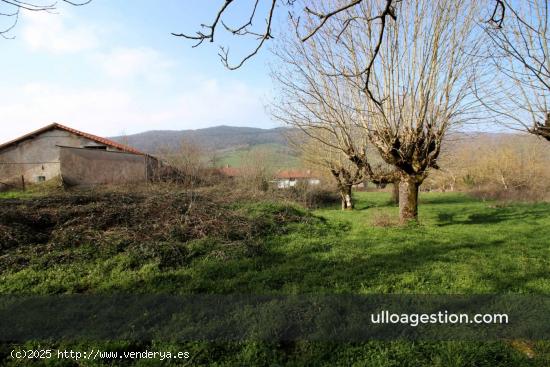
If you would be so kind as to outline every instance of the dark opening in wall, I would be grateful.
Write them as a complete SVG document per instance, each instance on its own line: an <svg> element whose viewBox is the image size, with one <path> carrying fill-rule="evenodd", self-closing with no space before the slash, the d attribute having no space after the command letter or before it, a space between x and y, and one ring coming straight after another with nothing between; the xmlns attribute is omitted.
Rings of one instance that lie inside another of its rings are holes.
<svg viewBox="0 0 550 367"><path fill-rule="evenodd" d="M44 182L46 181L46 177L44 176L38 176L37 179L38 182Z"/></svg>

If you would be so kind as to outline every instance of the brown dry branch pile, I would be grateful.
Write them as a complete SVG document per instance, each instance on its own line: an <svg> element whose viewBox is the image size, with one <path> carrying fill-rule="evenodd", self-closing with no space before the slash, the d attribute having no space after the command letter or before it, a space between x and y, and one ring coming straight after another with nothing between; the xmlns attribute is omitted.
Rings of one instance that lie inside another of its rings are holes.
<svg viewBox="0 0 550 367"><path fill-rule="evenodd" d="M101 257L127 251L131 251L139 256L159 258L162 266L182 265L191 254L192 242L203 241L212 244L212 253L219 254L227 248L252 257L262 251L260 237L284 232L289 224L308 221L313 218L295 206L280 204L249 204L221 194L214 195L213 191L193 192L160 190L152 192L139 191L133 192L84 192L29 199L14 199L2 200L0 210L0 269L18 263L24 267L27 258L16 254L31 253L33 257L54 253L73 257L76 248L87 248L87 256L96 257L94 252L101 253ZM66 262L72 259L56 259L56 262Z"/></svg>

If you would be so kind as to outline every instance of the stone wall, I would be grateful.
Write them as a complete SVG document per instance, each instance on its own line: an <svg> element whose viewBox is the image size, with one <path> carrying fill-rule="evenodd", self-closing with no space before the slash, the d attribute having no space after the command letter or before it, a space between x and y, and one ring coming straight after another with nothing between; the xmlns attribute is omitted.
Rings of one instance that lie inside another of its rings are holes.
<svg viewBox="0 0 550 367"><path fill-rule="evenodd" d="M86 185L109 184L123 183L144 182L148 181L148 157L136 154L99 150L63 147L60 147L60 169L63 182L68 185Z"/></svg>

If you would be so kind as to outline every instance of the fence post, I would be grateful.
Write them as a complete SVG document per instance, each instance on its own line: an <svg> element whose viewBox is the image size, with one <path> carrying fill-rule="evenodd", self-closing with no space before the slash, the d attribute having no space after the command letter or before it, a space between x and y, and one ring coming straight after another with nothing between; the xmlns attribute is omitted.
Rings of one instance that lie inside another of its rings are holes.
<svg viewBox="0 0 550 367"><path fill-rule="evenodd" d="M24 192L26 189L25 180L24 175L21 175L21 178L22 188Z"/></svg>

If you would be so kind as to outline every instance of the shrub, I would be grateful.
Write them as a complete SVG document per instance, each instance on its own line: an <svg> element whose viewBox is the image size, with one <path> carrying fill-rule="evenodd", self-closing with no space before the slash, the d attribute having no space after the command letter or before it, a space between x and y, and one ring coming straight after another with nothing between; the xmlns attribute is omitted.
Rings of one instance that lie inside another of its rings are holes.
<svg viewBox="0 0 550 367"><path fill-rule="evenodd" d="M470 195L481 200L494 200L508 202L537 202L550 200L550 190L544 188L534 187L503 189L501 187L493 185L484 185L484 186L469 190Z"/></svg>
<svg viewBox="0 0 550 367"><path fill-rule="evenodd" d="M276 189L275 195L297 203L307 208L312 209L336 205L340 204L340 198L336 191L328 188L308 185L299 185L285 189Z"/></svg>

